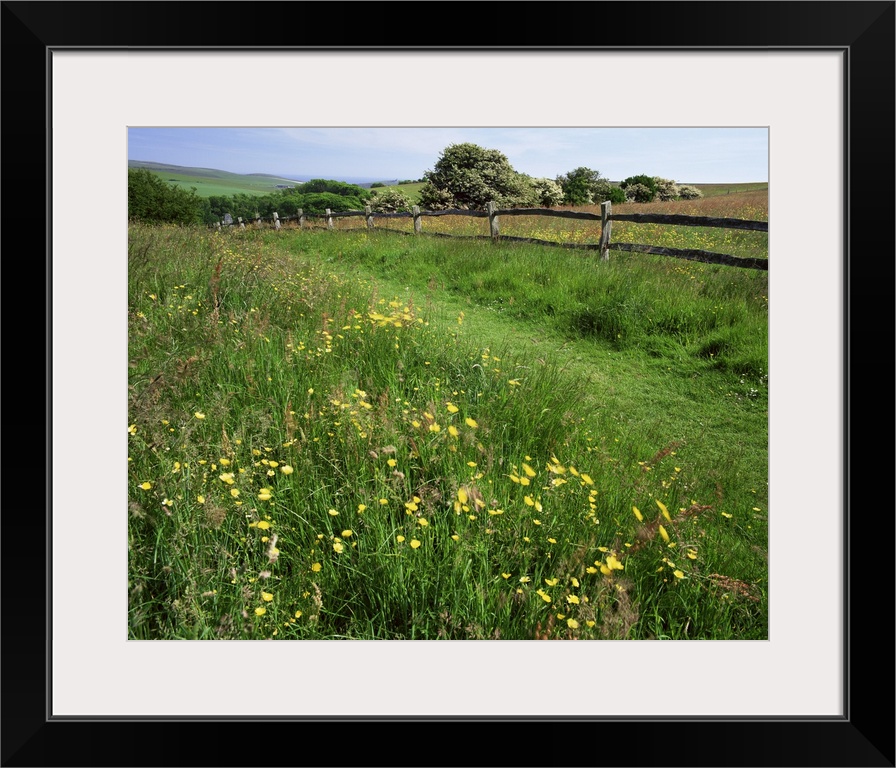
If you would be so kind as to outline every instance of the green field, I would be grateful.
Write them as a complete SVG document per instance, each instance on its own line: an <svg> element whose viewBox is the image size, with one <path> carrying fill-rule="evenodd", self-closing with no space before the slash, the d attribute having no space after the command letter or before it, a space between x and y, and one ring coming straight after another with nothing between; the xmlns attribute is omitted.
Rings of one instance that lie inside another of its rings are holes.
<svg viewBox="0 0 896 768"><path fill-rule="evenodd" d="M749 192L768 191L768 182L756 182L752 183L705 184L692 184L702 192L705 197L711 197Z"/></svg>
<svg viewBox="0 0 896 768"><path fill-rule="evenodd" d="M236 194L249 194L266 195L277 191L277 185L296 185L296 181L263 174L237 174L213 169L191 168L149 162L129 161L128 166L131 169L143 168L152 172L169 185L189 190L194 187L199 197L222 196L230 197Z"/></svg>
<svg viewBox="0 0 896 768"><path fill-rule="evenodd" d="M128 321L129 638L149 639L768 639L768 272L613 251L609 263L588 251L369 230L343 219L344 229L252 228L218 233L202 228L130 225ZM687 212L761 219L763 202L755 192L688 203ZM757 242L740 244L752 255L767 248L767 234L753 233ZM691 245L704 247L704 234L695 228ZM674 244L688 247L687 234L680 227ZM468 234L468 219L457 218L458 233Z"/></svg>
<svg viewBox="0 0 896 768"><path fill-rule="evenodd" d="M404 194L416 205L419 201L419 195L420 191L423 186L423 182L415 182L415 183L396 185L389 185L379 188L374 188L372 191L396 190Z"/></svg>

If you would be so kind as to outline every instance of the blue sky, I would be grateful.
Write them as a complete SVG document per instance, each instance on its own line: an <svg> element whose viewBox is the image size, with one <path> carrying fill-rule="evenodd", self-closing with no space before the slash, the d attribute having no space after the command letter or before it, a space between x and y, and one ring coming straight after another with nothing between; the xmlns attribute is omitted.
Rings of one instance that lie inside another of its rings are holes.
<svg viewBox="0 0 896 768"><path fill-rule="evenodd" d="M584 165L614 182L639 173L666 178L682 183L768 182L768 129L763 127L681 127L583 128L342 127L324 128L259 127L133 128L128 131L128 159L209 168L243 174L266 173L295 179L324 178L361 181L417 179L434 167L444 149L451 144L468 142L504 153L516 171L535 177L554 178Z"/></svg>

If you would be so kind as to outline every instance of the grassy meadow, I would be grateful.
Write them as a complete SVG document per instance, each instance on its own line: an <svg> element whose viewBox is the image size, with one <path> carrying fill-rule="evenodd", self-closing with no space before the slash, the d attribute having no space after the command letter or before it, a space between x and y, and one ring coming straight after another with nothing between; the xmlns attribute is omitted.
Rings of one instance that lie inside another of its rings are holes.
<svg viewBox="0 0 896 768"><path fill-rule="evenodd" d="M617 251L604 263L597 252L520 243L427 236L433 234L487 235L488 220L449 216L425 219L423 236L387 230L413 226L399 218L369 232L361 219L337 219L336 232L320 226L230 230L129 225L128 471L129 638L134 639L768 639L768 272ZM613 239L767 257L767 234L616 223ZM752 191L688 202L632 206L632 210L766 219L768 192ZM543 217L504 217L501 233L573 243L598 241L599 223Z"/></svg>

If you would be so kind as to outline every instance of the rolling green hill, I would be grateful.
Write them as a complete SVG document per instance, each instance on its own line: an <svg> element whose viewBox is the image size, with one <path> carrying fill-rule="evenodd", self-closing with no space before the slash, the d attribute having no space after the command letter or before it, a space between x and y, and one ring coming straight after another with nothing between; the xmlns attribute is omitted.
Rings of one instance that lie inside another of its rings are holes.
<svg viewBox="0 0 896 768"><path fill-rule="evenodd" d="M220 170L195 167L187 167L153 162L129 160L128 167L132 169L145 169L157 175L166 183L186 189L195 188L198 196L207 198L214 195L229 196L237 194L253 194L262 195L269 194L284 186L292 186L302 182L266 174L238 174Z"/></svg>

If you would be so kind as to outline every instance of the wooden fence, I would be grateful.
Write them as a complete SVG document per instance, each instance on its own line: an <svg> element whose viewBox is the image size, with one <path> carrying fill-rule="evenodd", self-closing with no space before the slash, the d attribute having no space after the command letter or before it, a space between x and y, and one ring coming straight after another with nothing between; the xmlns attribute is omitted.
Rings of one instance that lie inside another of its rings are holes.
<svg viewBox="0 0 896 768"><path fill-rule="evenodd" d="M335 218L364 217L368 229L374 229L374 219L413 218L414 234L422 234L422 218L449 215L488 218L490 235L480 237L498 241L511 241L528 242L542 245L600 251L602 260L609 260L609 250L647 253L717 264L762 270L768 270L768 259L736 256L695 249L684 249L635 243L612 242L612 221L623 221L684 226L725 228L761 232L768 232L768 222L716 217L660 214L613 214L610 201L602 202L600 215L587 212L541 208L524 208L498 209L494 202L488 203L486 211L457 209L424 211L415 205L411 212L375 213L369 205L362 211L349 211L335 212L327 208L325 214L306 214L300 208L295 216L280 218L276 212L269 219L256 215L254 222L256 228L262 228L267 221L276 229L281 229L282 222L295 221L299 227L305 227L307 219L325 219L327 229L334 229ZM550 216L571 219L597 220L601 222L601 235L598 243L560 243L533 238L500 235L499 220L501 216ZM219 231L224 227L235 226L245 230L247 224L240 216L235 223L228 218L216 225ZM448 237L462 237L457 235L441 234ZM400 230L388 230L407 234Z"/></svg>

